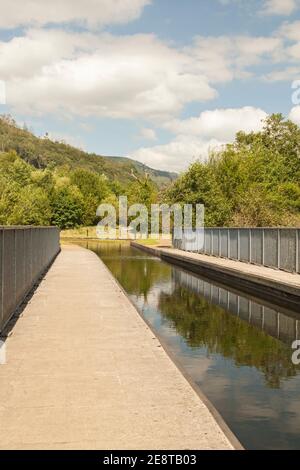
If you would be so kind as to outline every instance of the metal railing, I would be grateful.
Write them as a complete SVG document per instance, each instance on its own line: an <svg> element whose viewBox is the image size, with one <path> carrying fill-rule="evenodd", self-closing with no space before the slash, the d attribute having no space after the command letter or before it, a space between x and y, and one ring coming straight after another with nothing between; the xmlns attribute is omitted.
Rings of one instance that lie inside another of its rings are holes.
<svg viewBox="0 0 300 470"><path fill-rule="evenodd" d="M17 308L22 302L40 276L51 263L60 250L59 235L59 229L56 227L0 227L0 333Z"/></svg>
<svg viewBox="0 0 300 470"><path fill-rule="evenodd" d="M203 297L209 302L224 309L232 314L262 330L271 336L280 340L290 345L295 339L299 339L300 325L300 321L293 317L276 309L271 308L262 304L249 299L212 284L202 279L185 272L176 270L173 275L175 283L185 287Z"/></svg>
<svg viewBox="0 0 300 470"><path fill-rule="evenodd" d="M193 241L191 236L191 232L184 232L182 239L173 240L173 246L181 250L215 256L282 270L293 273L300 273L300 229L295 228L204 228L204 235L199 232Z"/></svg>

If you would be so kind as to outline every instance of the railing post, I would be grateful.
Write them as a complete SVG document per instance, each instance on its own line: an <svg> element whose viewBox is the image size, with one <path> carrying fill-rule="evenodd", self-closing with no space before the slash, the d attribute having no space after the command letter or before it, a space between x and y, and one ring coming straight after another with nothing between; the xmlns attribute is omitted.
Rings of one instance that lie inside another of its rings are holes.
<svg viewBox="0 0 300 470"><path fill-rule="evenodd" d="M0 229L1 234L0 241L0 251L1 249L0 256L0 278L1 282L0 289L1 289L0 296L0 330L4 320L4 314L3 299L4 279L4 268L3 270L4 263L3 259L4 245L4 236L3 229Z"/></svg>
<svg viewBox="0 0 300 470"><path fill-rule="evenodd" d="M262 232L262 265L265 266L265 230L263 227Z"/></svg>
<svg viewBox="0 0 300 470"><path fill-rule="evenodd" d="M277 230L278 234L277 238L278 242L277 262L277 266L279 270L281 265L280 259L281 261L281 233L279 227Z"/></svg>
<svg viewBox="0 0 300 470"><path fill-rule="evenodd" d="M296 269L296 273L299 273L299 268L300 270L299 263L299 233L300 231L298 230L296 230L296 264L295 262Z"/></svg>
<svg viewBox="0 0 300 470"><path fill-rule="evenodd" d="M227 233L227 248L228 258L229 260L231 255L230 244L230 231L228 228Z"/></svg>

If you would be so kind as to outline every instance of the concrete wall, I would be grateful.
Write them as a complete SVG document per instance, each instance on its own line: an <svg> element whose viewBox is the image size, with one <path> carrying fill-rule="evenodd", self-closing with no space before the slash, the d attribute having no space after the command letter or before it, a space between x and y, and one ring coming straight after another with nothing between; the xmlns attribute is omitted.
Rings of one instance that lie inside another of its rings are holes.
<svg viewBox="0 0 300 470"><path fill-rule="evenodd" d="M20 304L31 289L41 274L49 265L58 253L60 249L59 238L59 229L55 227L0 227L0 333L16 309Z"/></svg>
<svg viewBox="0 0 300 470"><path fill-rule="evenodd" d="M206 228L203 230L199 230L193 240L190 231L183 234L183 238L178 240L173 241L174 247L186 251L194 252L246 262L284 270L288 272L296 273L300 273L300 229L286 228Z"/></svg>

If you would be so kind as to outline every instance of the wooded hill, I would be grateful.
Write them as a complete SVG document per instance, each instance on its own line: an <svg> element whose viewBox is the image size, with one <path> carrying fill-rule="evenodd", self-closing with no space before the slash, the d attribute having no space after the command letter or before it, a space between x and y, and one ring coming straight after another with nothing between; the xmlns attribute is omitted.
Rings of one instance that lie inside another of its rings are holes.
<svg viewBox="0 0 300 470"><path fill-rule="evenodd" d="M147 173L154 183L160 188L166 186L178 176L174 173L170 173L166 171L156 170L149 167L129 158L102 156L92 153L88 153L72 146L58 141L53 141L46 137L42 138L37 137L25 127L21 129L10 116L0 116L0 151L5 152L13 150L26 162L38 169L44 169L50 166L53 168L62 167L69 168L71 170L81 168L92 171L105 176L111 181L116 180L120 183L126 185L132 180L131 175L133 171L137 176Z"/></svg>

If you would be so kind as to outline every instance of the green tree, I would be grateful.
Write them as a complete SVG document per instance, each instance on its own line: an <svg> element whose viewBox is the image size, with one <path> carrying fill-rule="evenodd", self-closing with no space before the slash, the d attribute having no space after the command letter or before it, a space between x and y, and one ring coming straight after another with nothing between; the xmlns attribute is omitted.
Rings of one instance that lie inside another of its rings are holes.
<svg viewBox="0 0 300 470"><path fill-rule="evenodd" d="M212 155L204 162L198 162L194 164L170 187L166 190L164 197L169 202L192 203L204 203L206 210L205 221L206 225L221 226L274 226L278 225L287 226L298 226L300 222L300 130L298 126L279 115L274 115L267 118L262 131L249 133L239 132L236 137L235 141Z"/></svg>
<svg viewBox="0 0 300 470"><path fill-rule="evenodd" d="M82 223L87 226L94 224L96 220L96 212L97 208L103 199L108 195L109 191L108 185L105 177L99 175L88 170L79 168L81 169L77 169L71 173L71 183L77 186L81 193L83 197L84 201L84 211L82 217Z"/></svg>
<svg viewBox="0 0 300 470"><path fill-rule="evenodd" d="M9 225L50 225L51 217L51 213L50 202L47 193L41 188L36 187L32 185L29 185L19 190L17 199L7 220Z"/></svg>
<svg viewBox="0 0 300 470"><path fill-rule="evenodd" d="M62 229L65 229L77 227L82 224L85 207L83 196L77 187L73 185L68 186L66 185L55 189L52 202L52 224L58 226Z"/></svg>

